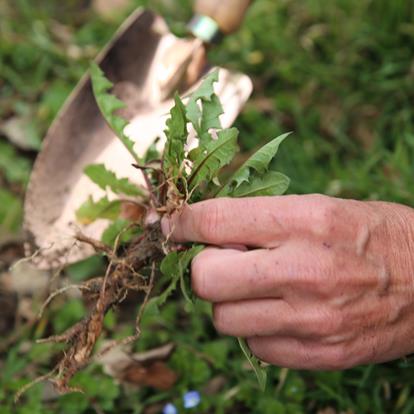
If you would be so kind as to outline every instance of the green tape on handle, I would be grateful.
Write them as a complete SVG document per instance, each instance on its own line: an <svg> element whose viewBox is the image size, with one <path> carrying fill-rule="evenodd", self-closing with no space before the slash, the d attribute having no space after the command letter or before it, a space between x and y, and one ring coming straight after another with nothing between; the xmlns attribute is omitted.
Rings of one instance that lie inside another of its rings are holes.
<svg viewBox="0 0 414 414"><path fill-rule="evenodd" d="M206 43L214 43L218 41L222 36L219 25L215 20L210 17L203 15L195 15L188 25L189 29L193 35L201 40Z"/></svg>

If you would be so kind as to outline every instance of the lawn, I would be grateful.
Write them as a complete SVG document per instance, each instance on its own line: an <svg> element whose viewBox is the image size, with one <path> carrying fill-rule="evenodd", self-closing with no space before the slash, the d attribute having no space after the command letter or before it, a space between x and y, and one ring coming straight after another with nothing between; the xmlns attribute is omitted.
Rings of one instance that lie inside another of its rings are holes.
<svg viewBox="0 0 414 414"><path fill-rule="evenodd" d="M408 414L414 412L414 364L410 359L338 372L301 372L269 368L269 382L266 392L261 392L234 339L218 336L211 323L209 305L199 301L196 313L190 313L178 295L157 314L146 314L143 321L143 335L132 351L141 352L172 342L175 350L163 361L161 374L151 366L131 371L134 377L128 384L121 384L108 374L108 365L93 364L75 377L74 384L85 389L85 394L69 394L57 399L48 384L36 385L14 406L13 394L25 383L50 369L61 349L57 346L35 344L34 340L52 332L62 332L85 313L85 304L75 295L58 298L37 324L31 322L43 299L42 292L27 288L15 296L7 288L16 272L7 268L22 255L22 204L32 165L47 129L66 98L94 58L129 12L142 4L165 15L174 32L180 32L191 15L190 0L126 1L127 7L108 14L99 10L98 1L68 0L64 2L41 0L6 1L0 2L0 302L5 321L0 323L0 414L49 413L160 413L167 402L174 404L180 412L281 414L310 413L388 413ZM293 131L281 149L275 167L291 178L290 193L320 193L346 198L395 201L414 206L413 184L414 172L414 3L406 0L256 0L241 30L210 51L210 60L216 64L249 74L254 82L254 93L236 122L240 132L240 144L246 154L282 132ZM126 304L126 310L109 313L105 321L105 337L123 337L131 332L130 315L135 309L132 301ZM102 272L103 258L96 257L66 268L60 277L66 282L76 283ZM183 395L191 390L199 392L202 400L196 408L184 409ZM168 374L177 376L176 385L165 387L151 385L151 378Z"/></svg>

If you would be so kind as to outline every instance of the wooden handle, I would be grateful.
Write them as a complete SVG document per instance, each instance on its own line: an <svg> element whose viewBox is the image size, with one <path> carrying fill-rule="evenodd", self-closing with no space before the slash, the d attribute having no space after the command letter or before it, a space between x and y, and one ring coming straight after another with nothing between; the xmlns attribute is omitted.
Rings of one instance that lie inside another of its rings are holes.
<svg viewBox="0 0 414 414"><path fill-rule="evenodd" d="M247 10L252 0L195 0L195 4L194 9L196 14L205 15L215 20L218 24L222 33L229 34L237 30L240 26L243 20Z"/></svg>

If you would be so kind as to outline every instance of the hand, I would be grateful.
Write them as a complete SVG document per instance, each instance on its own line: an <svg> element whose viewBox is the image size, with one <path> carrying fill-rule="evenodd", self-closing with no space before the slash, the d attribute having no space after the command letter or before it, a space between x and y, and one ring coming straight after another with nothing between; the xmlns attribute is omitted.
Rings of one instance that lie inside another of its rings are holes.
<svg viewBox="0 0 414 414"><path fill-rule="evenodd" d="M414 352L414 210L397 204L336 199L318 195L211 200L185 207L181 214L163 222L163 231L179 242L194 241L216 246L207 249L194 259L192 266L192 286L198 296L214 303L214 323L218 331L228 335L246 337L252 352L262 360L279 366L301 369L343 369L362 364L388 361ZM236 245L250 247L245 251L228 247Z"/></svg>

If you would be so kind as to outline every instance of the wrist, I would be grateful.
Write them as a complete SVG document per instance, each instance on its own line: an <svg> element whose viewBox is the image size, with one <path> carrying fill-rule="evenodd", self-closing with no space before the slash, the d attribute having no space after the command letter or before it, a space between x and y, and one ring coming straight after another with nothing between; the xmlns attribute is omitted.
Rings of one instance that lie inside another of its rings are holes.
<svg viewBox="0 0 414 414"><path fill-rule="evenodd" d="M403 282L404 288L411 288L414 296L414 209L405 205L389 202L373 201L368 203L370 207L374 210L374 216L380 218L376 223L380 230L377 236L382 246L382 254L388 263L389 270L394 276L398 276L398 279Z"/></svg>

